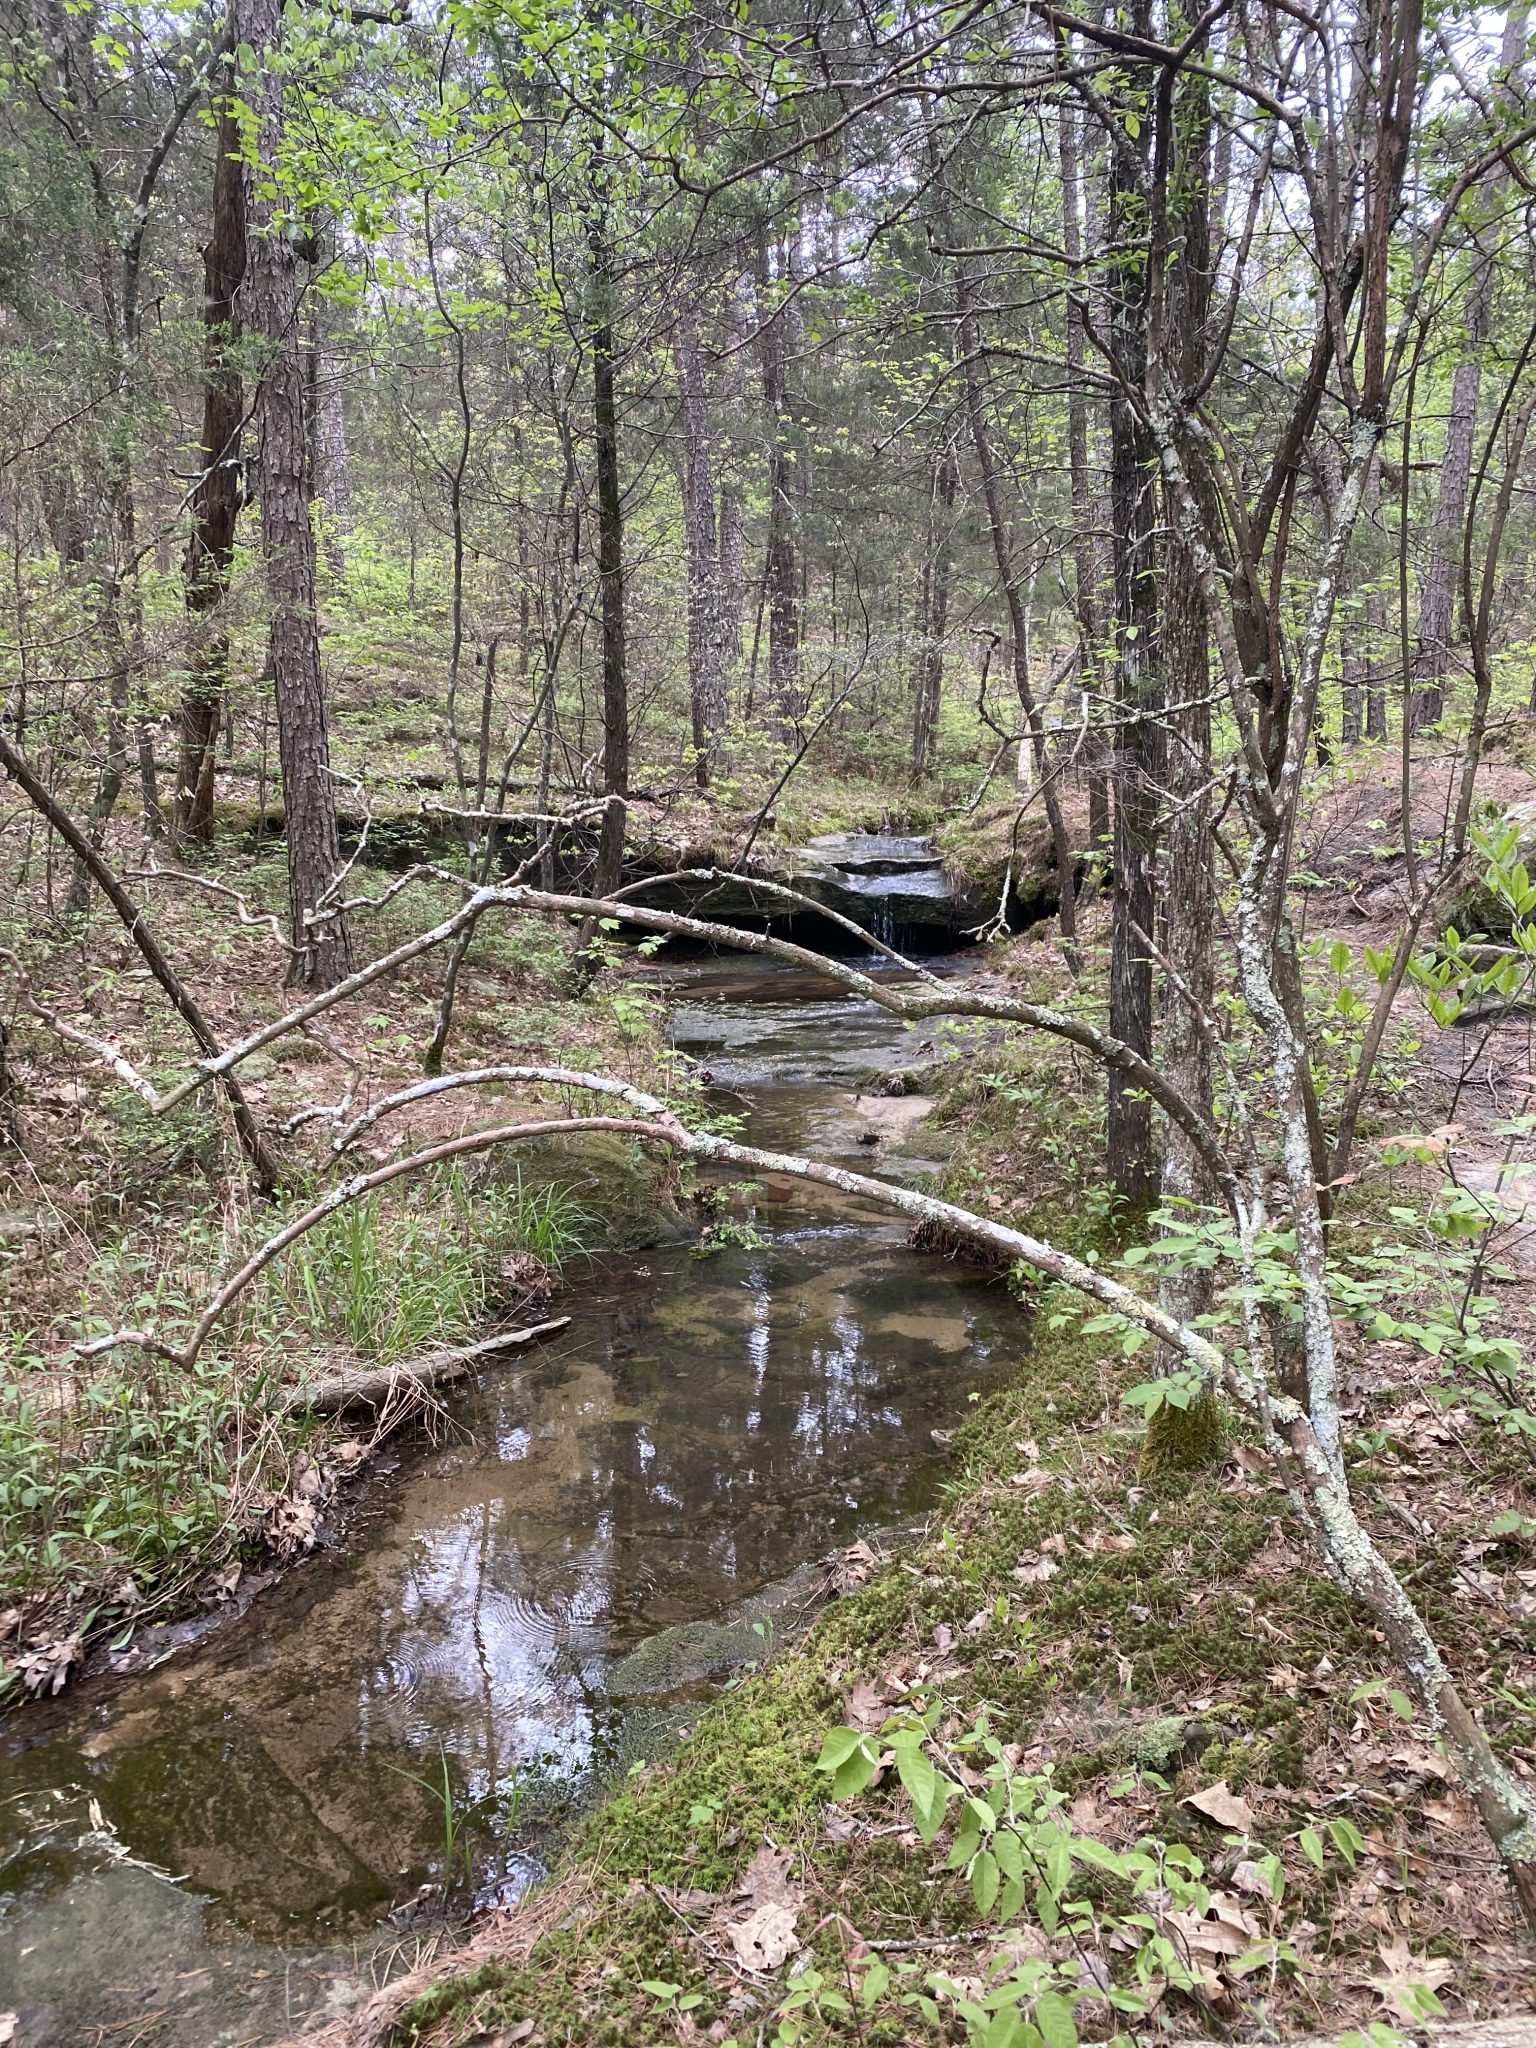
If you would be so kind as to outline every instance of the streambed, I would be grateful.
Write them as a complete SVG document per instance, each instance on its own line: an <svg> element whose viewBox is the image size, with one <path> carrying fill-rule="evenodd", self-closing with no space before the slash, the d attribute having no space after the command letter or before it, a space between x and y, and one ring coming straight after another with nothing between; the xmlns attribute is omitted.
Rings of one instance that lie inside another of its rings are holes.
<svg viewBox="0 0 1536 2048"><path fill-rule="evenodd" d="M574 1320L551 1345L455 1396L450 1433L437 1448L406 1449L338 1550L315 1557L233 1623L154 1670L13 1718L0 1768L0 2010L17 2009L24 2048L116 2038L197 2048L261 2042L337 2010L418 1951L448 1856L442 1783L482 1901L515 1896L538 1872L572 1813L633 1761L663 1748L706 1696L807 1606L823 1556L860 1535L920 1519L942 1473L941 1437L1006 1369L1018 1322L1000 1288L940 1259L914 1255L887 1213L819 1189L772 1189L755 1198L750 1217L763 1242L696 1260L686 1244L573 1269L562 1305ZM922 1098L861 1094L874 1076L934 1058L933 1037L771 962L729 960L665 969L677 1045L705 1068L756 1141L902 1175L933 1163Z"/></svg>

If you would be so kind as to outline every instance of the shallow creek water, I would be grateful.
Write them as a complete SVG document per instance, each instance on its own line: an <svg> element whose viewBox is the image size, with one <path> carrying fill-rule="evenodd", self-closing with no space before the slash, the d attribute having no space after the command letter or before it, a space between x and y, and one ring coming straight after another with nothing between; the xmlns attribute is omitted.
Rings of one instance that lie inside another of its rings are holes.
<svg viewBox="0 0 1536 2048"><path fill-rule="evenodd" d="M1000 1290L936 1258L914 1255L889 1215L825 1191L778 1189L756 1202L763 1245L696 1260L684 1244L571 1269L562 1305L573 1321L550 1345L456 1397L443 1443L402 1449L337 1550L316 1556L235 1620L151 1670L12 1721L0 1767L0 2010L17 2010L19 2043L255 2044L320 2019L416 1950L409 1900L445 1874L444 1804L417 1781L446 1779L474 1852L480 1899L515 1896L579 1804L673 1736L707 1694L805 1608L821 1557L859 1535L921 1518L942 1475L941 1435L1004 1370L1018 1327ZM739 1103L753 1139L903 1176L929 1163L921 1099L858 1095L872 1076L932 1055L931 1043L874 1008L766 962L686 966L666 976L676 1040Z"/></svg>

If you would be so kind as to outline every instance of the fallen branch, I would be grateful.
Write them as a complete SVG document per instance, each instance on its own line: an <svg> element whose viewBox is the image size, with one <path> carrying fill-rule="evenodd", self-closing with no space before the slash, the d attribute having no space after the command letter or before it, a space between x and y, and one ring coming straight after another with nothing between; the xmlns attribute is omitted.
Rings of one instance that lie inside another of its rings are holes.
<svg viewBox="0 0 1536 2048"><path fill-rule="evenodd" d="M563 1316L528 1327L507 1329L477 1342L383 1368L332 1375L283 1390L273 1405L282 1413L335 1414L355 1405L380 1406L408 1390L433 1388L464 1376L484 1361L502 1353L534 1344L567 1327L571 1317Z"/></svg>
<svg viewBox="0 0 1536 2048"><path fill-rule="evenodd" d="M228 1100L238 1138L249 1159L259 1190L270 1193L278 1181L278 1164L267 1134L251 1110L231 1069L235 1062L220 1063L219 1041L197 1003L159 945L139 909L92 842L0 731L0 765L64 842L103 893L206 1058L202 1073L218 1080ZM168 1109L188 1091L182 1088L160 1098L147 1083L131 1082L157 1112ZM113 1063L120 1075L128 1063L113 1053Z"/></svg>
<svg viewBox="0 0 1536 2048"><path fill-rule="evenodd" d="M589 898L545 891L516 883L475 889L452 915L219 1054L200 1063L198 1072L159 1099L157 1107L167 1109L213 1079L221 1079L245 1059L396 969L447 942L493 907L550 912L587 921L613 919L653 931L786 961L829 979L895 1015L917 1022L953 1015L1017 1023L1073 1043L1150 1095L1188 1138L1235 1212L1241 1199L1232 1163L1214 1125L1154 1066L1123 1041L1074 1014L983 990L929 979L916 989L894 986L843 962L785 940L615 898ZM758 881L724 869L687 870L690 877L717 882Z"/></svg>

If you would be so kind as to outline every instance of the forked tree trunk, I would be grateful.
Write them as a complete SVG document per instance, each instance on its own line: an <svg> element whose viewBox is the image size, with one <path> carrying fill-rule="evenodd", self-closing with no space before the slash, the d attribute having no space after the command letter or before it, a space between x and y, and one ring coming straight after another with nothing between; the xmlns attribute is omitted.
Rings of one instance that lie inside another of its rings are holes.
<svg viewBox="0 0 1536 2048"><path fill-rule="evenodd" d="M248 246L244 300L247 330L260 347L260 367L253 416L259 439L261 530L271 617L271 644L287 849L291 926L297 948L295 979L327 989L350 972L350 944L345 918L326 904L340 865L335 795L331 774L316 611L315 543L306 491L304 380L296 249L264 171L248 176L246 195ZM261 68L251 87L259 123L259 162L266 167L280 161L284 117L282 76L271 67L281 42L281 0L236 0L238 34Z"/></svg>
<svg viewBox="0 0 1536 2048"><path fill-rule="evenodd" d="M188 678L180 713L180 760L173 812L174 838L206 842L212 839L215 760L220 717L228 686L229 634L221 612L229 587L240 493L240 458L244 407L242 382L235 350L239 337L238 295L245 271L245 218L237 120L226 101L218 117L211 230L204 252L204 404L199 476L192 499L192 525L185 566L185 603L194 636Z"/></svg>

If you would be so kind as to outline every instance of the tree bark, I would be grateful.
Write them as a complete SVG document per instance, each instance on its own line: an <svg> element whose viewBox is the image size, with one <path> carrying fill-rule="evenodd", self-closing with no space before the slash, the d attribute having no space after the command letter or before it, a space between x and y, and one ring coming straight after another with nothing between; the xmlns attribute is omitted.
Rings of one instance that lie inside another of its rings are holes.
<svg viewBox="0 0 1536 2048"><path fill-rule="evenodd" d="M612 800L626 796L629 782L629 732L622 504L614 352L613 306L614 280L601 198L595 201L587 224L594 300L591 334L598 539L598 567L602 628L603 771L605 791ZM596 887L605 894L618 884L622 867L625 809L622 802L610 801L603 815Z"/></svg>
<svg viewBox="0 0 1536 2048"><path fill-rule="evenodd" d="M212 839L215 758L220 716L228 684L229 634L221 613L229 588L240 494L240 462L244 401L236 349L240 330L237 297L245 272L245 215L237 120L226 99L218 113L211 229L204 251L204 403L199 475L192 499L192 524L185 565L185 603L193 634L190 671L180 712L180 763L173 810L173 833L177 843Z"/></svg>
<svg viewBox="0 0 1536 2048"><path fill-rule="evenodd" d="M1210 631L1197 568L1171 504L1163 521L1168 534L1163 593L1162 640L1167 692L1167 759L1162 779L1170 805L1161 845L1164 906L1162 949L1172 971L1164 991L1161 1061L1170 1082L1209 1119L1212 1115L1212 1077L1207 1025L1214 1003ZM1189 70L1173 89L1174 164L1170 195L1166 373L1185 391L1195 389L1203 371L1212 289L1210 214L1210 83ZM1165 1466L1201 1463L1222 1441L1213 1395L1204 1395L1186 1410L1165 1403L1148 1423L1148 1457ZM1184 1210L1191 1221L1216 1193L1204 1162L1176 1123L1164 1131L1160 1203ZM1182 1323L1192 1323L1211 1307L1211 1274L1192 1268L1163 1276L1158 1295L1164 1311ZM1164 1350L1165 1366L1179 1362Z"/></svg>
<svg viewBox="0 0 1536 2048"><path fill-rule="evenodd" d="M1084 377L1087 353L1083 262L1082 168L1078 112L1064 94L1059 114L1058 141L1062 190L1063 251L1067 264L1067 291L1065 311L1069 474L1073 524L1074 597L1079 639L1079 676L1087 734L1085 740L1089 802L1089 844L1095 848L1106 844L1110 835L1109 785L1102 732L1097 730L1093 700L1100 687L1099 663L1105 637L1098 530L1102 522L1089 468L1088 409Z"/></svg>
<svg viewBox="0 0 1536 2048"><path fill-rule="evenodd" d="M261 532L271 616L271 645L287 848L291 927L297 954L293 978L312 986L331 987L351 970L351 948L345 919L335 909L320 917L340 865L334 784L331 778L316 606L315 542L306 489L306 441L297 257L290 220L282 219L265 170L246 173L247 269L244 298L247 329L261 346L261 364L253 414L259 441ZM275 166L281 155L284 115L283 77L271 65L281 44L281 0L235 0L239 40L252 51L260 72L250 85L259 123L259 162Z"/></svg>
<svg viewBox="0 0 1536 2048"><path fill-rule="evenodd" d="M679 314L673 341L680 387L684 453L683 500L688 582L687 615L691 721L697 786L708 786L711 758L725 723L725 683L729 629L726 614L724 566L716 522L715 492L707 397L695 306L689 294Z"/></svg>
<svg viewBox="0 0 1536 2048"><path fill-rule="evenodd" d="M801 605L795 543L796 466L786 406L787 339L796 318L791 306L770 303L771 277L768 244L765 236L759 238L757 264L757 319L768 441L768 532L765 567L769 622L768 684L772 719L782 742L792 743L798 738L803 709L800 699L799 654Z"/></svg>
<svg viewBox="0 0 1536 2048"><path fill-rule="evenodd" d="M913 720L911 770L914 780L922 780L929 771L942 699L945 636L947 627L951 549L950 545L957 480L953 453L946 443L934 456L929 495L929 516L919 583L916 625L918 642L913 665Z"/></svg>
<svg viewBox="0 0 1536 2048"><path fill-rule="evenodd" d="M1110 1030L1149 1059L1153 1044L1153 969L1144 935L1153 931L1161 715L1164 693L1158 638L1156 448L1144 418L1121 388L1110 401L1117 726L1112 755L1114 883L1109 999ZM1147 369L1147 273L1145 193L1149 175L1150 120L1143 118L1134 138L1122 122L1109 142L1110 251L1105 276L1110 332L1120 379L1135 392L1145 387ZM1114 1190L1134 1208L1146 1204L1157 1186L1151 1103L1113 1074L1109 1082L1107 1168ZM1150 72L1140 65L1130 68L1126 93L1144 108L1150 100ZM1134 0L1131 22L1136 34L1151 37L1148 0Z"/></svg>
<svg viewBox="0 0 1536 2048"><path fill-rule="evenodd" d="M1439 723L1444 714L1445 682L1451 663L1454 614L1481 386L1483 353L1488 339L1501 238L1496 220L1485 225L1482 236L1474 231L1462 353L1454 371L1435 515L1431 530L1414 653L1410 715L1414 733ZM1525 51L1527 11L1523 4L1509 7L1504 26L1500 63L1507 84L1519 66ZM1509 173L1503 162L1485 183L1482 196L1488 210L1495 213Z"/></svg>

